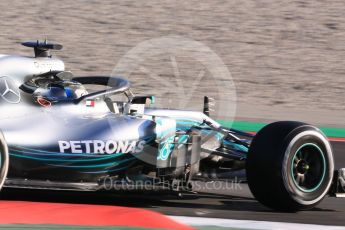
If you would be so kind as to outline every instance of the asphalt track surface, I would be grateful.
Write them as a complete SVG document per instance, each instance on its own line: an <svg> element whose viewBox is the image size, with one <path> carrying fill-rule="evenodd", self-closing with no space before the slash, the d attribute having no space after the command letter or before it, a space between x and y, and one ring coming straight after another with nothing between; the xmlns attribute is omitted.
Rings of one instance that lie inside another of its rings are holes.
<svg viewBox="0 0 345 230"><path fill-rule="evenodd" d="M207 217L234 219L271 221L330 225L340 225L345 226L345 198L333 198L327 197L313 210L296 213L281 213L273 211L265 207L256 201L251 194L246 184L240 184L240 187L225 183L214 186L218 189L211 189L214 184L209 184L203 187L202 193L185 195L181 198L171 194L153 193L125 193L111 194L107 193L69 192L48 191L9 189L4 189L1 195L2 200L32 201L37 202L79 203L84 204L94 204L124 206L143 208L169 215ZM336 167L345 167L345 142L332 142L335 157Z"/></svg>

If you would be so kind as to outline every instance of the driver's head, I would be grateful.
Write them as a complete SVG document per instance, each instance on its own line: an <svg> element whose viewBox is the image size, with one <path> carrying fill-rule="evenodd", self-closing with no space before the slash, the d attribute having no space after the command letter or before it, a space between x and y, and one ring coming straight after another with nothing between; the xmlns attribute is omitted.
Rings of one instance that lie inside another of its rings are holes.
<svg viewBox="0 0 345 230"><path fill-rule="evenodd" d="M75 82L69 81L61 81L63 82L49 84L46 88L38 88L33 94L34 97L36 101L40 104L42 104L39 102L47 101L47 103L55 103L63 101L69 101L78 98L83 95L87 93L87 92L84 87L80 84Z"/></svg>

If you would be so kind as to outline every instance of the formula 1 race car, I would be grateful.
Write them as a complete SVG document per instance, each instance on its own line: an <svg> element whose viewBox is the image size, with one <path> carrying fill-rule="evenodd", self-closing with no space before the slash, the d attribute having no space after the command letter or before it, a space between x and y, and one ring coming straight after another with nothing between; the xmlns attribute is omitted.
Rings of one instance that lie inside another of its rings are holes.
<svg viewBox="0 0 345 230"><path fill-rule="evenodd" d="M75 77L69 72L65 71L64 63L50 55L50 50L61 50L62 45L36 41L22 44L35 50L35 57L0 55L0 129L2 133L0 139L1 162L0 186L20 188L95 191L122 188L140 183L145 185L137 188L148 189L147 185L157 188L180 192L193 191L193 181L199 181L231 179L238 172L244 171L250 190L258 201L271 208L286 211L295 211L309 209L316 205L327 195L339 195L343 190L343 172L335 171L332 149L328 140L320 130L308 124L286 121L269 124L255 135L224 127L208 116L208 105L206 100L204 112L153 108L154 96L136 96L131 92L129 81L116 77L93 76L83 77ZM103 90L89 91L88 85L104 86Z"/></svg>

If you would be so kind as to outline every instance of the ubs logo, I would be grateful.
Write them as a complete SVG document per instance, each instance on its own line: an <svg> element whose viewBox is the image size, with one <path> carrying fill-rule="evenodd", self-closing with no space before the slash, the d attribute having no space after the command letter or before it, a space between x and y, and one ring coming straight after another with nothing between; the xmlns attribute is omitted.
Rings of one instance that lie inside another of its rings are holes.
<svg viewBox="0 0 345 230"><path fill-rule="evenodd" d="M11 78L5 76L1 76L3 77L0 77L0 95L6 102L11 103L19 103L21 99L20 93L19 89Z"/></svg>

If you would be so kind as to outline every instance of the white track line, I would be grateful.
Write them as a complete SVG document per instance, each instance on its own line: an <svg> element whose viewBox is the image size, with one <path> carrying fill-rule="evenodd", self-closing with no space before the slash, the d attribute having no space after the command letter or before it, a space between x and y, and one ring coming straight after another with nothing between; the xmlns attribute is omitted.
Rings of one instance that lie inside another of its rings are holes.
<svg viewBox="0 0 345 230"><path fill-rule="evenodd" d="M189 225L197 227L198 226L214 226L228 228L232 228L255 229L263 229L267 230L271 229L278 230L286 230L284 229L293 230L344 230L345 227L339 226L318 225L312 224L302 224L294 223L276 222L264 221L242 220L212 218L192 217L180 216L168 216L176 221Z"/></svg>

